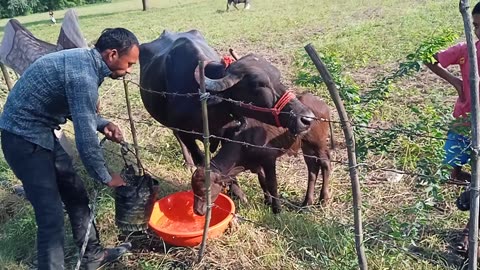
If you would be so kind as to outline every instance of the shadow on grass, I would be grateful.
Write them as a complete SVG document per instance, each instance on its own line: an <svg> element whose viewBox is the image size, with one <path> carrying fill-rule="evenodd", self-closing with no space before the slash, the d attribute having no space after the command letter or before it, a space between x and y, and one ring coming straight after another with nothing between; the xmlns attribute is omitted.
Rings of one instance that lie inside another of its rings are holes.
<svg viewBox="0 0 480 270"><path fill-rule="evenodd" d="M414 259L427 262L431 265L451 269L458 269L462 264L464 259L463 254L457 252L455 246L461 238L462 234L462 230L454 229L441 229L433 228L428 225L418 228L422 232L420 239L413 239L416 237L394 237L389 235L390 230L384 220L377 222L370 222L370 224L383 224L367 230L374 233L368 233L368 239L365 240L365 247L372 252L381 249L388 253L402 253ZM448 245L445 250L441 250L426 246L424 240L431 236L435 236L443 243L447 243ZM415 244L412 244L414 240Z"/></svg>
<svg viewBox="0 0 480 270"><path fill-rule="evenodd" d="M261 229L268 228L269 231L280 236L289 242L291 256L298 258L298 262L305 267L309 268L313 267L319 269L354 269L357 265L355 254L352 228L347 225L336 222L332 220L318 220L315 216L308 212L286 211L286 208L281 214L275 215L270 212L270 210L264 212L256 222L255 220L255 226Z"/></svg>

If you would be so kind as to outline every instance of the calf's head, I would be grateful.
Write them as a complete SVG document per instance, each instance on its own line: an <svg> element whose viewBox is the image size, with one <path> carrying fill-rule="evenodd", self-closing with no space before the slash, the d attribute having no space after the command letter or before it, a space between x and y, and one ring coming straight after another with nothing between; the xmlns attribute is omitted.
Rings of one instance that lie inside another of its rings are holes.
<svg viewBox="0 0 480 270"><path fill-rule="evenodd" d="M232 106L234 113L243 116L253 118L265 123L282 127L288 128L291 133L295 135L306 132L309 128L314 118L312 111L300 102L293 93L286 88L280 81L280 74L279 70L266 60L259 56L250 54L233 63L226 69L225 76L219 79L215 79L205 78L205 84L207 91L215 93L221 96L238 102L232 102ZM195 74L198 83L199 80L199 71L197 66Z"/></svg>
<svg viewBox="0 0 480 270"><path fill-rule="evenodd" d="M207 204L205 182L205 169L199 166L192 176L191 183L192 188L194 195L194 201L193 210L195 214L202 216L206 214L207 208ZM211 203L215 202L222 189L231 182L233 178L228 175L224 175L218 172L212 171L210 173L210 177ZM238 171L245 170L242 168L237 168ZM232 171L231 173L237 174Z"/></svg>

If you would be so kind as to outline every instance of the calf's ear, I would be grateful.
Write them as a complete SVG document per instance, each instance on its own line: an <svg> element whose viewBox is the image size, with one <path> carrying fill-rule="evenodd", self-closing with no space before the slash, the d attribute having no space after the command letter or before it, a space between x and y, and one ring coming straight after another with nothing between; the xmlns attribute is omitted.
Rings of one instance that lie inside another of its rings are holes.
<svg viewBox="0 0 480 270"><path fill-rule="evenodd" d="M240 173L245 171L246 170L245 167L242 166L232 167L228 172L227 175L231 177L234 177Z"/></svg>

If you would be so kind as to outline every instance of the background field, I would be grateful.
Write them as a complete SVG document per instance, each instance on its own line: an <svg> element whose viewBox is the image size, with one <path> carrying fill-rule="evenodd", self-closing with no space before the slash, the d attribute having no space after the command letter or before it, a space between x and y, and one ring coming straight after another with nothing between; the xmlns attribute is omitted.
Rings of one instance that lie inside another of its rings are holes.
<svg viewBox="0 0 480 270"><path fill-rule="evenodd" d="M311 91L321 96L334 108L323 85L295 84L306 72L311 72L311 64L305 56L304 46L311 42L321 54L334 58L341 70L332 71L363 93L376 88L374 83L394 72L402 62L424 42L442 35L448 30L459 37L455 42L463 40L463 27L457 1L439 0L346 0L338 1L316 0L252 0L252 9L225 13L225 0L149 0L152 7L148 12L141 12L141 0L119 0L112 3L78 8L80 26L89 43L93 43L103 28L121 26L132 30L142 42L149 42L159 36L164 29L175 31L198 29L221 55L228 53L228 48L234 48L241 56L253 51L267 58L282 71L284 83L300 91ZM456 209L454 201L461 191L460 187L441 184L444 175L440 165L445 128L455 100L455 91L421 65L421 69L390 84L386 99L373 109L368 124L380 127L408 126L414 130L439 139L404 135L396 133L389 137L378 130L358 131L365 136L380 136L391 140L379 141L378 148L372 148L362 161L378 167L431 175L427 179L380 170L362 169L362 181L365 245L370 269L457 269L463 259L452 250L469 215ZM160 241L150 242L108 269L239 269L355 269L357 265L355 254L350 183L346 166L334 164L331 184L333 201L326 207L317 206L302 214L284 202L282 214L275 216L262 202L263 198L255 176L244 172L239 180L251 203L239 206L239 214L256 223L244 222L218 239L209 241L205 259L201 264L195 264L197 248L175 248L165 251ZM35 256L35 225L31 207L27 201L11 193L11 187L18 182L2 157L0 163L0 269L28 269ZM184 168L180 150L171 132L151 119L143 107L137 90L130 89L143 163L162 181L162 195L189 188L190 172ZM306 187L306 166L300 157L282 157L277 167L281 197L297 205L302 201ZM106 80L101 89L102 113L121 125L130 142L130 134L125 103L122 82ZM111 191L105 189L100 193L97 220L103 242L112 246L118 240L114 222L114 202ZM55 44L64 11L56 11L57 25L49 26L48 13L16 18L39 38ZM340 125L334 125L339 147L331 154L336 161L347 161ZM69 268L76 262L76 249L68 239L67 251ZM109 166L118 171L122 165L118 157L107 151ZM0 80L0 106L4 103L7 91L4 81ZM89 184L85 171L77 157L76 166ZM73 140L71 124L66 124L67 135ZM0 19L0 37L7 21ZM119 153L118 147L110 143L109 150Z"/></svg>

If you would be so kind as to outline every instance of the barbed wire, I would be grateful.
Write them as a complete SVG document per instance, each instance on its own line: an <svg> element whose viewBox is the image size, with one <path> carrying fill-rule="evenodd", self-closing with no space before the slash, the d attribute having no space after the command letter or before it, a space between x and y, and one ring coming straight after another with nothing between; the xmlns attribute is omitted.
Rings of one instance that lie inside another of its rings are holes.
<svg viewBox="0 0 480 270"><path fill-rule="evenodd" d="M308 117L312 119L317 121L328 122L338 124L343 124L349 122L352 127L356 127L366 129L384 131L392 131L400 133L405 135L414 136L445 141L456 141L445 137L441 137L429 135L428 134L406 129L392 128L385 128L372 126L361 124L356 123L350 120L343 121L339 120L334 120L309 116L295 113L293 111L287 112L281 112L279 114L286 114L297 117ZM156 91L142 87L139 83L131 79L126 79L127 82L136 85L142 91L160 95L164 97L168 96L193 98L194 97L199 97L201 93L180 93L172 92ZM238 100L234 100L230 98L224 98L215 94L209 94L212 96L223 101L231 103L237 105L252 105L252 103L246 103Z"/></svg>
<svg viewBox="0 0 480 270"><path fill-rule="evenodd" d="M245 142L211 134L205 138L211 139L212 138L233 143L240 144L244 146L271 150L283 152L282 153L287 155L290 151L290 149L281 148L256 145L251 143ZM176 131L185 133L204 137L204 133L191 130L187 130L178 128L170 127L162 125L161 128L170 129ZM317 160L322 160L321 158L316 156L310 155L302 154L304 157L308 157ZM345 161L335 160L329 159L333 163L337 163L346 165L347 164ZM112 119L122 120L129 121L128 119L124 119L116 117L112 117ZM141 146L138 146L145 149L150 151L152 150ZM150 124L152 123L145 122L145 124ZM139 121L134 121L137 122Z"/></svg>
<svg viewBox="0 0 480 270"><path fill-rule="evenodd" d="M364 167L370 170L381 171L387 171L410 176L414 177L418 177L426 179L436 179L435 176L423 174L390 168L380 167L374 164L360 163L355 167ZM288 154L290 149L272 147L253 144L224 137L215 135L211 135L207 138L212 138L221 140L242 145L247 147L251 147L271 150L278 151L282 152L284 154ZM203 137L203 133L195 131L191 131L178 128L171 127L160 125L159 127L164 129L196 135ZM295 153L289 152L296 156L299 155L317 160L323 160L319 157L302 153ZM343 160L338 160L330 159L330 162L347 166L349 165L347 161ZM133 120L137 123L142 123L150 126L154 123L159 123L153 120L151 121ZM163 154L146 147L140 146L139 147L153 153ZM129 121L128 119L114 116L112 114L111 118L118 120ZM456 182L452 182L450 183L462 185L462 183ZM458 153L457 156L458 156L462 153Z"/></svg>
<svg viewBox="0 0 480 270"><path fill-rule="evenodd" d="M307 117L316 121L328 122L338 124L343 124L347 122L353 127L375 130L386 131L393 131L407 135L427 138L440 140L445 141L454 141L445 137L439 137L430 135L415 131L395 128L384 128L355 123L350 120L343 121L339 120L334 120L318 117L314 117L307 115L298 114L292 111L287 112L281 111L280 114L287 114L294 117ZM159 95L164 97L168 96L193 98L194 97L199 97L201 93L181 93L173 92L157 91L149 89L143 87L137 82L131 79L126 79L126 83L131 83L135 85L142 91ZM251 103L247 103L239 100L235 100L230 98L225 98L218 95L218 94L211 93L205 98L213 98L227 102L231 103L238 106L247 106L254 105Z"/></svg>

